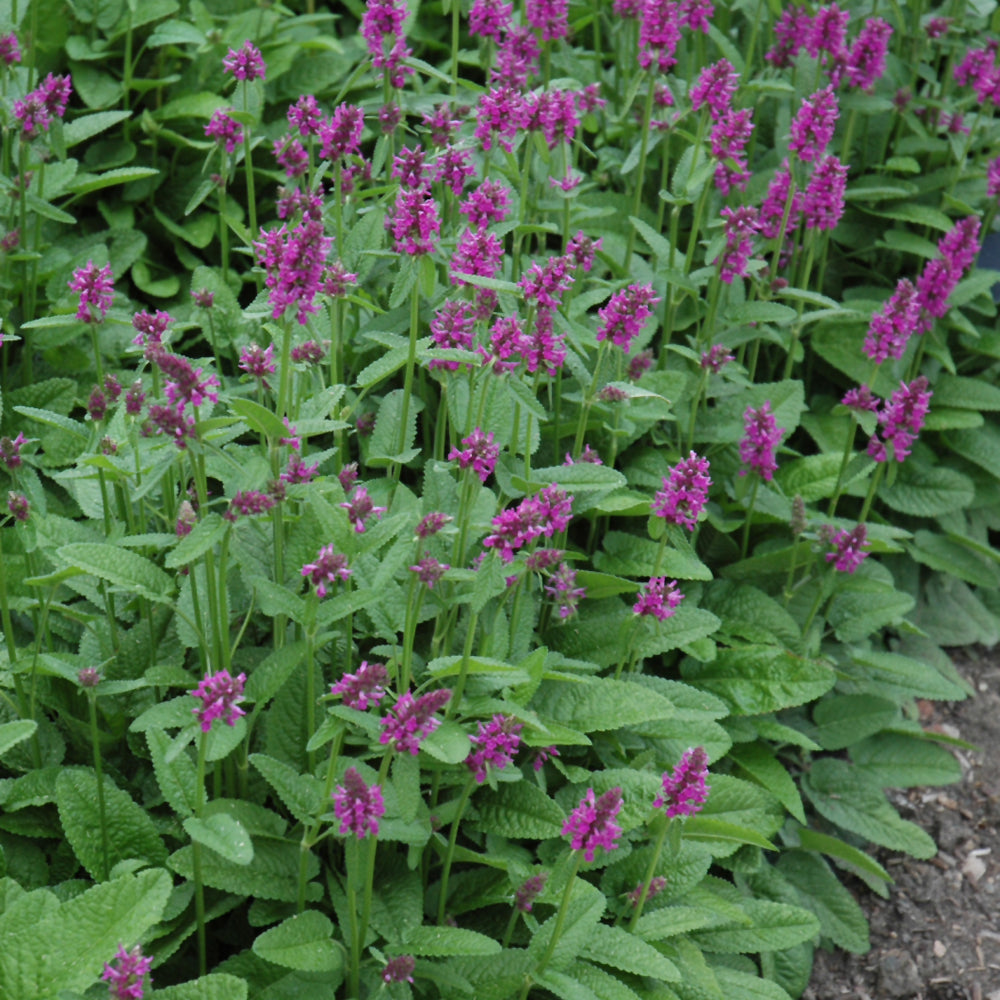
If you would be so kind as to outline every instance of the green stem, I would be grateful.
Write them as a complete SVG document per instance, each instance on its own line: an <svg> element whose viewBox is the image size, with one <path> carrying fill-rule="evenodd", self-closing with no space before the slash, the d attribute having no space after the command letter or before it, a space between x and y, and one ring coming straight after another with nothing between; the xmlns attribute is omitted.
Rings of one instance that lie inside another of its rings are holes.
<svg viewBox="0 0 1000 1000"><path fill-rule="evenodd" d="M441 877L437 921L439 925L444 925L446 917L446 906L450 873L461 819L475 786L475 776L470 774L464 786L450 830L449 839Z"/></svg>
<svg viewBox="0 0 1000 1000"><path fill-rule="evenodd" d="M89 708L90 731L93 754L94 766L97 777L97 795L101 836L101 845L103 868L103 880L108 881L110 874L109 851L105 801L103 783L103 775L96 707L97 698L96 691L88 688L87 693Z"/></svg>
<svg viewBox="0 0 1000 1000"><path fill-rule="evenodd" d="M872 504L886 467L887 461L878 463L862 508L859 518L859 523L866 523Z"/></svg>
<svg viewBox="0 0 1000 1000"><path fill-rule="evenodd" d="M632 216L638 219L642 202L643 182L645 178L645 172L655 88L655 80L650 73L648 83L648 88L643 108L642 127L640 142L640 154L636 173L635 188L632 207ZM636 230L634 226L630 225L625 257L624 270L626 274L630 274L631 262L635 244Z"/></svg>
<svg viewBox="0 0 1000 1000"><path fill-rule="evenodd" d="M402 454L406 443L407 427L410 408L419 326L420 284L419 280L415 282L411 296L409 343L404 382L404 394L397 451L397 456ZM393 464L393 469L397 471L397 465Z"/></svg>
<svg viewBox="0 0 1000 1000"><path fill-rule="evenodd" d="M760 485L760 476L755 474L749 502L747 507L746 516L742 538L741 551L741 560L746 559L748 552L749 534L752 521L752 517L758 490Z"/></svg>
<svg viewBox="0 0 1000 1000"><path fill-rule="evenodd" d="M842 492L843 478L852 455L857 428L857 424L852 418L851 429L846 440L841 462L838 472L834 493L827 510L827 517L834 517L837 505Z"/></svg>
<svg viewBox="0 0 1000 1000"><path fill-rule="evenodd" d="M449 718L460 706L469 670L471 654L478 622L478 612L471 611L463 651L463 657L458 677L445 711L445 719Z"/></svg>
<svg viewBox="0 0 1000 1000"><path fill-rule="evenodd" d="M673 821L667 818L663 824L660 833L657 838L652 856L644 877L642 889L639 899L635 906L628 928L630 932L634 932L637 923L640 918L645 904L667 835Z"/></svg>
<svg viewBox="0 0 1000 1000"><path fill-rule="evenodd" d="M204 886L202 872L201 844L192 838L198 949L200 975L205 976L207 969L207 949L205 919ZM205 804L205 782L207 735L204 731L199 733L196 781L196 795L195 816L200 819L203 815Z"/></svg>

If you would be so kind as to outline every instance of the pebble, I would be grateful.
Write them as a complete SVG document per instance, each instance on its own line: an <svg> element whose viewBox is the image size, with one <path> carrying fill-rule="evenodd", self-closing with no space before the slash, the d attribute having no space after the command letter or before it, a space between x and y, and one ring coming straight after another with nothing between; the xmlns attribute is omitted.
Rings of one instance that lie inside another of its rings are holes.
<svg viewBox="0 0 1000 1000"><path fill-rule="evenodd" d="M897 949L884 952L879 960L879 985L880 995L887 998L909 998L914 996L920 991L923 984L917 965L909 955Z"/></svg>

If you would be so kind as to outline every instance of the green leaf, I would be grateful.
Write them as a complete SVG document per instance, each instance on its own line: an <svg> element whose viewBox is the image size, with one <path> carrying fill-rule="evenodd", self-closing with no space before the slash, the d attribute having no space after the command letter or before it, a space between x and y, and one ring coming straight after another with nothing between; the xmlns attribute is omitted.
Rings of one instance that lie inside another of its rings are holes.
<svg viewBox="0 0 1000 1000"><path fill-rule="evenodd" d="M543 973L533 977L533 981L556 996L561 1000L602 1000L602 997L572 975L549 968Z"/></svg>
<svg viewBox="0 0 1000 1000"><path fill-rule="evenodd" d="M166 556L164 562L167 568L179 568L193 563L202 555L220 543L230 525L214 512L210 512L194 526L189 534L180 539L178 543Z"/></svg>
<svg viewBox="0 0 1000 1000"><path fill-rule="evenodd" d="M254 668L246 683L245 690L246 699L254 704L255 711L261 710L278 692L297 667L304 661L306 653L305 640L286 645L272 652Z"/></svg>
<svg viewBox="0 0 1000 1000"><path fill-rule="evenodd" d="M966 696L966 691L941 674L932 664L896 653L859 651L852 654L852 664L844 668L854 682L859 686L894 699L899 703L918 697L941 700L963 700Z"/></svg>
<svg viewBox="0 0 1000 1000"><path fill-rule="evenodd" d="M146 734L157 782L164 797L170 806L180 817L192 817L197 807L197 777L194 763L183 753L168 759L168 754L172 741L161 728L148 728Z"/></svg>
<svg viewBox="0 0 1000 1000"><path fill-rule="evenodd" d="M531 705L540 713L564 725L587 732L610 731L668 718L674 714L674 707L668 699L658 693L628 681L605 678L589 678L579 681L544 681Z"/></svg>
<svg viewBox="0 0 1000 1000"><path fill-rule="evenodd" d="M205 853L202 858L202 873L204 884L245 897L250 896L293 903L297 901L300 852L299 844L259 836L254 843L255 854L253 863L248 866L236 865L212 853ZM193 849L187 845L168 857L167 865L186 879L194 879ZM314 879L319 869L317 860L310 853L306 873L307 881ZM311 885L307 887L307 897L311 899L320 893L319 886Z"/></svg>
<svg viewBox="0 0 1000 1000"><path fill-rule="evenodd" d="M496 790L485 789L476 796L475 803L479 816L478 823L486 832L512 838L536 840L559 837L566 818L561 808L535 782L521 781L512 783L502 783Z"/></svg>
<svg viewBox="0 0 1000 1000"><path fill-rule="evenodd" d="M836 837L808 829L800 829L798 835L802 849L820 852L837 859L876 878L890 883L894 880L883 867L866 853Z"/></svg>
<svg viewBox="0 0 1000 1000"><path fill-rule="evenodd" d="M712 580L712 572L697 556L689 545L668 545L660 558L660 543L622 532L612 531L604 535L602 548L594 557L595 569L618 576L650 577L656 570L659 574L682 580Z"/></svg>
<svg viewBox="0 0 1000 1000"><path fill-rule="evenodd" d="M829 821L884 847L904 851L920 859L932 858L938 851L932 838L918 826L901 818L888 802L879 787L871 783L866 776L843 760L824 758L814 761L810 772L803 782L803 788L818 812Z"/></svg>
<svg viewBox="0 0 1000 1000"><path fill-rule="evenodd" d="M797 318L797 311L791 307L774 302L753 301L741 303L734 306L726 312L725 317L728 321L735 324L770 323L781 326L787 325Z"/></svg>
<svg viewBox="0 0 1000 1000"><path fill-rule="evenodd" d="M368 464L387 465L394 461L405 463L412 460L420 450L413 447L416 436L418 401L412 398L407 418L407 426L404 433L402 451L399 448L404 392L400 388L390 392L384 397L379 406L374 430L371 437Z"/></svg>
<svg viewBox="0 0 1000 1000"><path fill-rule="evenodd" d="M333 940L334 926L328 917L316 910L307 910L288 919L257 936L252 947L253 952L265 960L286 968L308 972L329 972L339 968L342 963L342 951Z"/></svg>
<svg viewBox="0 0 1000 1000"><path fill-rule="evenodd" d="M713 968L720 987L726 997L738 997L742 1000L792 1000L790 994L777 983L770 979L763 978L720 965Z"/></svg>
<svg viewBox="0 0 1000 1000"><path fill-rule="evenodd" d="M593 930L581 954L585 958L636 975L652 977L661 981L676 982L682 977L674 964L648 943L622 928L599 923Z"/></svg>
<svg viewBox="0 0 1000 1000"><path fill-rule="evenodd" d="M784 851L778 861L778 871L801 892L801 904L816 915L820 923L821 933L832 940L837 946L857 954L865 954L870 948L867 920L854 898L834 874L827 863L817 855L803 851Z"/></svg>
<svg viewBox="0 0 1000 1000"><path fill-rule="evenodd" d="M105 111L81 116L63 125L63 137L66 148L70 148L78 143L94 136L130 117L130 113L126 111Z"/></svg>
<svg viewBox="0 0 1000 1000"><path fill-rule="evenodd" d="M996 479L1000 479L1000 428L989 424L976 429L954 431L945 436L951 449L974 464L986 470Z"/></svg>
<svg viewBox="0 0 1000 1000"><path fill-rule="evenodd" d="M211 973L196 980L164 988L156 988L156 1000L247 1000L248 988L246 981L233 975L217 973Z"/></svg>
<svg viewBox="0 0 1000 1000"><path fill-rule="evenodd" d="M685 822L684 835L695 840L729 842L756 846L766 850L779 850L774 843L756 831L747 827L702 814L691 817Z"/></svg>
<svg viewBox="0 0 1000 1000"><path fill-rule="evenodd" d="M91 193L95 191L159 175L160 171L154 168L134 166L114 169L106 171L100 174L80 173L68 187L68 191L77 195Z"/></svg>
<svg viewBox="0 0 1000 1000"><path fill-rule="evenodd" d="M883 209L879 210L867 209L872 214L882 218L888 218L912 223L946 232L952 229L954 223L952 219L940 210L926 205L911 202L894 206L890 209Z"/></svg>
<svg viewBox="0 0 1000 1000"><path fill-rule="evenodd" d="M670 257L670 244L668 240L640 219L634 216L629 216L629 222L654 253L657 259L657 265L661 266L667 263Z"/></svg>
<svg viewBox="0 0 1000 1000"><path fill-rule="evenodd" d="M949 784L961 780L961 767L952 753L930 741L897 733L885 732L855 743L850 749L850 755L856 770L865 776L870 783L879 786L900 788Z"/></svg>
<svg viewBox="0 0 1000 1000"><path fill-rule="evenodd" d="M239 821L225 813L216 813L203 820L193 817L183 820L183 828L193 840L207 846L222 857L239 865L248 865L253 859L253 845L249 834Z"/></svg>
<svg viewBox="0 0 1000 1000"><path fill-rule="evenodd" d="M681 664L681 673L686 681L715 695L728 704L735 715L757 715L803 704L818 698L832 687L836 679L834 672L824 661L805 658L778 647L754 645L720 650L715 660L708 663L699 663L689 658Z"/></svg>
<svg viewBox="0 0 1000 1000"><path fill-rule="evenodd" d="M4 753L12 747L29 738L36 732L38 725L34 720L17 720L0 725L0 754Z"/></svg>
<svg viewBox="0 0 1000 1000"><path fill-rule="evenodd" d="M404 934L402 944L403 950L416 956L435 957L480 955L485 956L496 954L500 951L500 945L496 940L478 932L462 928L446 926L418 926L409 928Z"/></svg>
<svg viewBox="0 0 1000 1000"><path fill-rule="evenodd" d="M816 707L813 715L817 728L817 740L826 750L841 750L892 725L900 719L899 708L894 702L869 695L836 695L823 699Z"/></svg>
<svg viewBox="0 0 1000 1000"><path fill-rule="evenodd" d="M62 562L154 601L172 604L174 587L172 578L152 562L136 553L112 544L98 543L72 543L58 548L57 555Z"/></svg>
<svg viewBox="0 0 1000 1000"><path fill-rule="evenodd" d="M426 737L421 744L421 749L425 751L438 760L448 764L458 764L463 762L468 756L471 751L469 736L456 722L446 721Z"/></svg>
<svg viewBox="0 0 1000 1000"><path fill-rule="evenodd" d="M912 541L907 547L910 554L917 562L927 566L931 569L957 577L974 586L996 589L1000 584L1000 571L995 562L989 560L956 541L931 531L921 530L916 532Z"/></svg>
<svg viewBox="0 0 1000 1000"><path fill-rule="evenodd" d="M600 1000L642 1000L639 996L619 978L603 969L584 961L577 961L570 968L568 974L554 973L560 979L550 980L547 973L545 987L551 990L563 998L561 978L574 985L574 988L585 988ZM659 1000L677 1000L663 992L667 987L662 987L658 992Z"/></svg>
<svg viewBox="0 0 1000 1000"><path fill-rule="evenodd" d="M814 914L799 907L758 899L748 899L741 905L753 922L749 927L706 929L692 932L691 937L704 951L719 952L753 953L784 950L802 942L811 940L819 933L820 925Z"/></svg>
<svg viewBox="0 0 1000 1000"><path fill-rule="evenodd" d="M687 933L691 931L721 922L718 914L706 908L691 906L669 906L643 914L636 925L635 933L645 941L657 941Z"/></svg>
<svg viewBox="0 0 1000 1000"><path fill-rule="evenodd" d="M844 643L859 642L885 626L898 624L913 609L915 601L909 594L896 590L893 585L871 576L863 576L860 572L843 584L843 589L835 595L827 615L829 623L833 628L837 639Z"/></svg>
<svg viewBox="0 0 1000 1000"><path fill-rule="evenodd" d="M322 782L311 774L304 775L300 774L287 764L274 758L261 753L256 753L249 756L249 760L262 775L294 817L300 822L308 825L323 806L322 797Z"/></svg>
<svg viewBox="0 0 1000 1000"><path fill-rule="evenodd" d="M734 745L729 752L729 756L734 759L738 766L758 782L779 800L798 821L804 825L806 821L800 796L796 785L786 769L777 759L766 743L754 742Z"/></svg>
<svg viewBox="0 0 1000 1000"><path fill-rule="evenodd" d="M956 470L941 466L927 466L914 457L900 465L895 482L891 485L883 484L878 493L879 499L892 509L901 513L921 517L937 517L970 507L975 490L972 480Z"/></svg>
<svg viewBox="0 0 1000 1000"><path fill-rule="evenodd" d="M250 399L240 398L232 398L229 402L231 409L242 417L253 430L271 439L272 444L276 444L280 439L288 436L288 432L280 418L271 410Z"/></svg>
<svg viewBox="0 0 1000 1000"><path fill-rule="evenodd" d="M942 373L935 378L933 388L933 404L935 408L940 406L981 411L1000 411L1000 387L981 378L964 377Z"/></svg>
<svg viewBox="0 0 1000 1000"><path fill-rule="evenodd" d="M605 910L606 902L604 895L598 888L579 878L574 878L568 905L562 918L561 933L552 955L550 967L558 969L569 965L587 945ZM548 918L532 936L528 951L536 963L546 953L557 923L561 919L558 911Z"/></svg>
<svg viewBox="0 0 1000 1000"><path fill-rule="evenodd" d="M95 879L107 878L108 873L104 868L97 777L91 769L72 768L63 771L56 781L56 803L66 838L80 862ZM103 775L103 794L105 807L104 828L107 836L108 866L109 870L122 860L139 859L151 864L162 864L166 858L166 850L149 815L124 791L118 788L108 776Z"/></svg>

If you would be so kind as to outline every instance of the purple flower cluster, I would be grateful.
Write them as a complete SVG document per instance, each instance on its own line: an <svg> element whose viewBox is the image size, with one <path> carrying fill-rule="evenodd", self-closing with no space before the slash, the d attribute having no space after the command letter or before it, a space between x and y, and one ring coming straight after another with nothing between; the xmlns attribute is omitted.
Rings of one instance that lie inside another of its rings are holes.
<svg viewBox="0 0 1000 1000"><path fill-rule="evenodd" d="M385 983L403 982L414 983L413 974L416 964L413 956L403 955L389 960L383 970L382 978Z"/></svg>
<svg viewBox="0 0 1000 1000"><path fill-rule="evenodd" d="M273 319L280 319L288 308L294 308L298 323L305 326L309 315L319 310L315 300L320 290L326 260L334 240L324 235L322 222L311 219L305 219L290 232L285 225L275 230L261 230L259 240L254 243L257 259L264 267L266 272L265 283L270 292L269 297Z"/></svg>
<svg viewBox="0 0 1000 1000"><path fill-rule="evenodd" d="M266 72L266 65L259 50L248 38L239 49L230 49L223 61L224 72L233 75L236 80L243 81L263 80Z"/></svg>
<svg viewBox="0 0 1000 1000"><path fill-rule="evenodd" d="M972 85L980 104L1000 102L1000 68L996 63L997 48L992 44L988 44L984 49L970 49L954 71L954 79L961 85Z"/></svg>
<svg viewBox="0 0 1000 1000"><path fill-rule="evenodd" d="M902 357L910 337L917 331L920 318L920 305L916 288L908 278L898 280L895 291L883 308L872 317L863 346L866 356L880 364L891 357L897 360Z"/></svg>
<svg viewBox="0 0 1000 1000"><path fill-rule="evenodd" d="M759 473L764 480L770 481L777 468L775 453L784 433L784 428L778 428L771 407L770 401L765 401L760 408L748 407L744 414L744 429L745 435L740 444L740 456L742 461ZM741 470L741 474L746 474L746 470Z"/></svg>
<svg viewBox="0 0 1000 1000"><path fill-rule="evenodd" d="M478 734L470 736L470 741L475 748L466 759L465 763L473 773L477 783L482 784L487 779L487 765L492 765L498 772L511 763L520 745L521 740L520 733L524 725L511 717L496 713L488 723L478 722Z"/></svg>
<svg viewBox="0 0 1000 1000"><path fill-rule="evenodd" d="M452 692L448 689L436 689L415 699L408 691L401 695L396 704L381 721L382 729L379 741L383 744L392 744L398 753L407 751L412 755L417 755L421 742L439 727L440 721L434 716L450 699Z"/></svg>
<svg viewBox="0 0 1000 1000"><path fill-rule="evenodd" d="M534 28L540 32L542 39L548 41L565 37L568 33L568 0L526 0L525 13L528 23Z"/></svg>
<svg viewBox="0 0 1000 1000"><path fill-rule="evenodd" d="M434 252L441 223L437 204L427 188L409 188L401 187L392 211L386 216L386 228L392 231L396 251L413 256Z"/></svg>
<svg viewBox="0 0 1000 1000"><path fill-rule="evenodd" d="M728 195L733 188L744 190L750 178L748 163L744 157L745 147L753 132L752 113L748 108L738 111L730 110L721 116L710 133L711 154L718 162L715 169L715 183L722 195Z"/></svg>
<svg viewBox="0 0 1000 1000"><path fill-rule="evenodd" d="M663 489L656 492L652 505L652 513L673 524L686 526L692 532L695 528L699 517L707 502L708 491L712 484L709 474L709 461L692 451L687 459L683 459L670 470L669 477L663 477Z"/></svg>
<svg viewBox="0 0 1000 1000"><path fill-rule="evenodd" d="M342 821L339 830L341 834L352 833L361 840L369 833L377 837L379 830L378 819L386 813L381 787L375 783L369 787L355 767L351 766L345 772L343 784L337 786L332 796L335 816Z"/></svg>
<svg viewBox="0 0 1000 1000"><path fill-rule="evenodd" d="M708 756L703 747L686 750L671 774L665 772L662 776L662 791L653 803L654 808L665 808L667 817L690 816L700 811L707 799L710 788L706 783Z"/></svg>
<svg viewBox="0 0 1000 1000"><path fill-rule="evenodd" d="M660 621L664 621L673 616L677 607L683 600L685 596L678 588L678 580L673 580L668 583L664 577L652 577L644 588L640 588L637 601L633 606L633 612L639 616L654 616Z"/></svg>
<svg viewBox="0 0 1000 1000"><path fill-rule="evenodd" d="M59 76L49 73L39 87L29 93L22 99L15 101L13 107L14 117L20 122L25 138L32 139L49 129L54 119L60 119L64 116L69 98L72 92L72 84L70 75Z"/></svg>
<svg viewBox="0 0 1000 1000"><path fill-rule="evenodd" d="M266 513L276 505L276 498L269 493L255 490L238 490L230 502L229 508L223 515L224 519L234 522L241 516L255 516Z"/></svg>
<svg viewBox="0 0 1000 1000"><path fill-rule="evenodd" d="M378 706L386 692L385 685L388 679L388 673L384 664L362 662L356 673L345 673L340 680L330 687L330 695L343 695L343 704L347 707L361 711L366 711L370 705Z"/></svg>
<svg viewBox="0 0 1000 1000"><path fill-rule="evenodd" d="M449 461L457 460L461 470L472 468L483 484L492 473L499 455L499 445L494 443L494 435L492 431L485 433L478 427L460 443L465 447L461 449L454 447L447 456Z"/></svg>
<svg viewBox="0 0 1000 1000"><path fill-rule="evenodd" d="M246 713L236 704L242 700L246 675L242 672L234 679L225 668L213 675L206 675L192 694L202 700L202 705L192 710L198 719L202 732L209 732L215 719L222 718L230 726L234 726L238 718Z"/></svg>
<svg viewBox="0 0 1000 1000"><path fill-rule="evenodd" d="M87 323L99 323L104 320L113 302L114 296L113 274L109 263L99 268L90 259L85 266L75 270L68 286L71 290L80 292L80 302L76 315L77 320Z"/></svg>
<svg viewBox="0 0 1000 1000"><path fill-rule="evenodd" d="M515 906L518 911L525 913L531 911L535 900L545 887L548 877L547 873L542 873L530 877L515 891Z"/></svg>
<svg viewBox="0 0 1000 1000"><path fill-rule="evenodd" d="M211 119L204 129L205 136L214 139L219 146L224 146L227 153L233 153L238 143L244 142L244 133L243 126L228 115L224 110L219 109L212 113Z"/></svg>
<svg viewBox="0 0 1000 1000"><path fill-rule="evenodd" d="M956 223L953 227L937 244L941 257L929 261L916 282L917 298L921 311L919 332L928 332L933 324L933 318L942 318L948 311L947 301L965 272L974 260L979 248L980 219L975 216L969 216Z"/></svg>
<svg viewBox="0 0 1000 1000"><path fill-rule="evenodd" d="M595 799L594 789L590 788L562 827L562 834L571 837L571 849L583 850L586 861L593 862L598 846L608 851L614 850L623 829L614 821L623 806L622 788L616 786Z"/></svg>
<svg viewBox="0 0 1000 1000"><path fill-rule="evenodd" d="M544 589L553 599L556 604L560 618L565 619L576 613L578 604L586 595L586 588L576 586L577 572L563 561L550 575Z"/></svg>
<svg viewBox="0 0 1000 1000"><path fill-rule="evenodd" d="M367 44L375 69L383 70L392 87L399 88L404 85L406 76L413 74L413 69L403 63L411 54L403 29L408 13L405 0L367 0L366 9L362 22L361 33Z"/></svg>
<svg viewBox="0 0 1000 1000"><path fill-rule="evenodd" d="M109 983L110 997L114 1000L142 1000L146 983L152 964L152 958L143 955L139 945L127 952L120 944L113 964L105 963L101 979Z"/></svg>
<svg viewBox="0 0 1000 1000"><path fill-rule="evenodd" d="M28 520L30 512L30 504L25 494L13 491L8 491L8 500L7 504L8 510L15 520L23 523Z"/></svg>
<svg viewBox="0 0 1000 1000"><path fill-rule="evenodd" d="M418 580L432 590L434 586L449 569L450 565L441 562L426 552L425 557L415 564L408 567L416 576Z"/></svg>
<svg viewBox="0 0 1000 1000"><path fill-rule="evenodd" d="M597 332L597 341L611 340L623 349L626 354L630 352L632 340L640 334L654 307L660 300L654 293L651 284L633 284L614 293L607 305L597 311L601 322Z"/></svg>
<svg viewBox="0 0 1000 1000"><path fill-rule="evenodd" d="M791 125L791 135L789 147L803 162L813 162L823 155L834 133L836 123L839 116L839 106L832 84L804 99Z"/></svg>
<svg viewBox="0 0 1000 1000"><path fill-rule="evenodd" d="M346 555L336 553L333 544L321 547L314 562L303 565L301 569L301 575L309 578L316 587L318 596L323 599L326 595L328 585L335 585L338 580L347 581L350 577L352 572L347 563Z"/></svg>
<svg viewBox="0 0 1000 1000"><path fill-rule="evenodd" d="M504 510L492 520L493 533L487 536L483 543L484 547L497 549L504 563L509 563L513 560L515 552L526 544L543 535L550 538L567 527L571 518L571 506L573 498L553 484L544 488L535 497L525 497L516 508Z"/></svg>
<svg viewBox="0 0 1000 1000"><path fill-rule="evenodd" d="M919 434L927 414L932 393L929 389L927 377L919 376L909 384L901 383L900 388L894 392L890 400L883 403L878 419L881 430L870 438L867 453L878 462L888 461L887 444L892 444L895 461L902 462L910 454L911 446Z"/></svg>
<svg viewBox="0 0 1000 1000"><path fill-rule="evenodd" d="M738 86L738 75L730 62L724 58L715 63L704 68L690 91L693 110L698 111L704 106L708 107L711 117L717 122L731 110L732 100Z"/></svg>
<svg viewBox="0 0 1000 1000"><path fill-rule="evenodd" d="M847 57L846 64L846 75L850 85L870 92L877 80L881 78L885 71L889 39L894 29L883 19L875 17L866 19Z"/></svg>
<svg viewBox="0 0 1000 1000"><path fill-rule="evenodd" d="M833 547L833 551L826 553L825 557L827 562L834 562L836 571L853 574L868 554L863 548L867 541L867 529L863 522L850 531L844 529L835 530L827 526L825 530L821 530L821 534Z"/></svg>
<svg viewBox="0 0 1000 1000"><path fill-rule="evenodd" d="M836 227L843 213L848 167L840 162L836 156L831 155L823 158L816 164L806 188L802 204L802 216L807 228L814 228L831 230Z"/></svg>
<svg viewBox="0 0 1000 1000"><path fill-rule="evenodd" d="M681 35L678 5L674 0L639 0L636 6L641 15L639 30L639 62L643 69L653 68L663 74L667 73L677 62L675 54Z"/></svg>
<svg viewBox="0 0 1000 1000"><path fill-rule="evenodd" d="M347 511L349 520L353 525L356 533L363 533L366 528L367 519L373 515L377 518L388 509L384 507L375 506L367 491L365 486L357 486L353 491L348 500L338 505Z"/></svg>
<svg viewBox="0 0 1000 1000"><path fill-rule="evenodd" d="M746 277L749 273L747 269L754 245L754 237L761 228L758 208L744 205L736 208L725 207L720 211L724 221L724 230L726 242L722 252L715 262L719 268L719 278L729 285L738 277Z"/></svg>
<svg viewBox="0 0 1000 1000"><path fill-rule="evenodd" d="M0 36L0 60L8 67L21 62L22 56L16 34L13 32Z"/></svg>

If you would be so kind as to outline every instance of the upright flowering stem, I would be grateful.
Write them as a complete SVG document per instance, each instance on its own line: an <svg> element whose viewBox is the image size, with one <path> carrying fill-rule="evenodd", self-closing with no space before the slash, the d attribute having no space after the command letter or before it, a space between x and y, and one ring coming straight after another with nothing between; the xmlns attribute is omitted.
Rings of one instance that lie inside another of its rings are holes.
<svg viewBox="0 0 1000 1000"><path fill-rule="evenodd" d="M96 686L86 682L84 685L89 707L90 731L93 752L94 766L97 778L97 795L100 825L103 870L102 874L104 882L108 880L110 875L109 853L103 781L102 759L100 749L100 741L97 717L97 695Z"/></svg>
<svg viewBox="0 0 1000 1000"><path fill-rule="evenodd" d="M204 976L207 971L207 946L205 924L205 908L201 845L198 841L192 838L192 848L193 870L195 885L195 899L199 964L199 975ZM205 804L205 781L207 738L207 733L203 731L199 734L197 764L195 816L200 819L203 815Z"/></svg>
<svg viewBox="0 0 1000 1000"><path fill-rule="evenodd" d="M589 414L595 394L604 356L610 340L602 340L599 347L592 380L586 396L581 403L581 410L577 425L572 455L577 459L581 453Z"/></svg>
<svg viewBox="0 0 1000 1000"><path fill-rule="evenodd" d="M475 774L470 774L463 788L451 827L441 876L437 920L438 924L444 926L446 919L446 908L450 873L461 819L476 784Z"/></svg>
<svg viewBox="0 0 1000 1000"><path fill-rule="evenodd" d="M409 343L407 360L404 381L404 394L398 442L397 455L402 454L406 445L407 427L410 408L419 328L420 282L419 278L415 281L411 296ZM396 478L397 473L390 472L390 479ZM395 463L392 470L396 470ZM415 262L420 260L416 257Z"/></svg>
<svg viewBox="0 0 1000 1000"><path fill-rule="evenodd" d="M653 73L648 73L648 88L644 104L641 128L640 153L636 174L635 189L632 208L632 215L638 219L642 200L643 184L648 150L650 127L655 91L655 79ZM632 256L634 249L636 234L636 228L630 225L624 264L624 271L627 276L630 272Z"/></svg>
<svg viewBox="0 0 1000 1000"><path fill-rule="evenodd" d="M244 164L247 188L248 206L249 231L252 237L258 233L254 174L252 160L252 134L251 127L248 123L245 129L244 154ZM249 111L249 81L245 78L242 83L244 110ZM262 278L258 273L257 278L258 291L260 289Z"/></svg>
<svg viewBox="0 0 1000 1000"><path fill-rule="evenodd" d="M787 355L783 378L787 381L791 376L795 359L795 355L802 328L802 316L804 308L805 300L800 297L798 305L798 315L792 330L791 341ZM797 282L797 287L807 289L814 260L817 234L815 230L810 229L807 233L807 239L808 247L803 272Z"/></svg>
<svg viewBox="0 0 1000 1000"><path fill-rule="evenodd" d="M757 494L761 481L761 477L755 473L749 501L746 512L746 517L743 530L741 548L741 559L746 559L748 552L749 536Z"/></svg>
<svg viewBox="0 0 1000 1000"><path fill-rule="evenodd" d="M690 273L693 263L695 251L698 244L698 236L707 201L715 186L706 178L700 195L696 204L684 264L684 271L685 275ZM707 107L700 112L698 128L694 149L696 157L700 157L702 151L709 118L709 113ZM692 160L693 172L698 160Z"/></svg>
<svg viewBox="0 0 1000 1000"><path fill-rule="evenodd" d="M663 818L660 823L660 831L657 837L649 864L644 875L641 892L628 925L629 931L634 932L636 925L642 914L643 908L648 897L656 869L658 865L668 832L673 834L671 839L679 848L680 832L679 825L669 819Z"/></svg>

